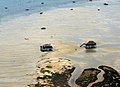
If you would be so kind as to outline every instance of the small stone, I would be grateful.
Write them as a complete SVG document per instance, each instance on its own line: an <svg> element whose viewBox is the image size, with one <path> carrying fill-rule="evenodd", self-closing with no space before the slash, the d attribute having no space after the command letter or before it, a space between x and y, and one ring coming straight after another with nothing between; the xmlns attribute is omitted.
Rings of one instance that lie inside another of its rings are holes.
<svg viewBox="0 0 120 87"><path fill-rule="evenodd" d="M45 30L47 28L43 27L42 26L41 30Z"/></svg>
<svg viewBox="0 0 120 87"><path fill-rule="evenodd" d="M88 0L91 1L93 0Z"/></svg>
<svg viewBox="0 0 120 87"><path fill-rule="evenodd" d="M25 40L29 40L29 38L24 38Z"/></svg>
<svg viewBox="0 0 120 87"><path fill-rule="evenodd" d="M104 3L104 5L108 5L108 3Z"/></svg>
<svg viewBox="0 0 120 87"><path fill-rule="evenodd" d="M8 9L8 7L3 7L6 9Z"/></svg>
<svg viewBox="0 0 120 87"><path fill-rule="evenodd" d="M27 9L26 7L25 11L29 11L28 7Z"/></svg>
<svg viewBox="0 0 120 87"><path fill-rule="evenodd" d="M74 3L75 3L75 1L71 1Z"/></svg>
<svg viewBox="0 0 120 87"><path fill-rule="evenodd" d="M43 14L43 12L40 12L40 14Z"/></svg>
<svg viewBox="0 0 120 87"><path fill-rule="evenodd" d="M44 2L40 3L43 4L44 4Z"/></svg>
<svg viewBox="0 0 120 87"><path fill-rule="evenodd" d="M69 9L72 10L74 9Z"/></svg>

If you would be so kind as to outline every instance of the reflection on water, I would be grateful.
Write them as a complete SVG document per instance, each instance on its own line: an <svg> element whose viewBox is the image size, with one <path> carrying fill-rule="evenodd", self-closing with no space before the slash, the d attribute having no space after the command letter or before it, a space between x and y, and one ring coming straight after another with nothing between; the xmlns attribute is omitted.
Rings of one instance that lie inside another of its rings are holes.
<svg viewBox="0 0 120 87"><path fill-rule="evenodd" d="M95 53L97 51L94 49L86 49L86 51L84 52L89 53Z"/></svg>

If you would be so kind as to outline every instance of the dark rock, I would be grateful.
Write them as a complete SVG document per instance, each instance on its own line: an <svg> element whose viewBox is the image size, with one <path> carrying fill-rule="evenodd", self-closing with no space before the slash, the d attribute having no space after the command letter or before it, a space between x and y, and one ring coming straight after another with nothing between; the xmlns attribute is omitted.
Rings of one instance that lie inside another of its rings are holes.
<svg viewBox="0 0 120 87"><path fill-rule="evenodd" d="M47 28L43 27L42 26L41 30L45 30Z"/></svg>
<svg viewBox="0 0 120 87"><path fill-rule="evenodd" d="M69 9L72 10L74 9Z"/></svg>
<svg viewBox="0 0 120 87"><path fill-rule="evenodd" d="M108 5L108 3L104 3L104 5Z"/></svg>
<svg viewBox="0 0 120 87"><path fill-rule="evenodd" d="M43 14L43 12L40 12L40 14Z"/></svg>
<svg viewBox="0 0 120 87"><path fill-rule="evenodd" d="M40 3L43 4L44 4L44 2Z"/></svg>
<svg viewBox="0 0 120 87"><path fill-rule="evenodd" d="M8 9L8 7L3 7L6 9Z"/></svg>
<svg viewBox="0 0 120 87"><path fill-rule="evenodd" d="M91 1L93 0L88 0Z"/></svg>
<svg viewBox="0 0 120 87"><path fill-rule="evenodd" d="M97 69L93 68L88 68L90 69L84 69L84 70L77 80L75 82L76 84L82 87L86 87L91 83L97 80L98 79L97 76L101 71Z"/></svg>
<svg viewBox="0 0 120 87"><path fill-rule="evenodd" d="M28 7L27 9L26 7L25 11L29 11Z"/></svg>
<svg viewBox="0 0 120 87"><path fill-rule="evenodd" d="M99 11L100 11L100 8L96 9Z"/></svg>
<svg viewBox="0 0 120 87"><path fill-rule="evenodd" d="M76 1L71 1L74 3L76 3Z"/></svg>
<svg viewBox="0 0 120 87"><path fill-rule="evenodd" d="M108 66L99 66L98 68L102 69L105 73L104 76L103 74L104 80L101 82L99 82L93 85L92 87L120 87L120 74L114 69Z"/></svg>

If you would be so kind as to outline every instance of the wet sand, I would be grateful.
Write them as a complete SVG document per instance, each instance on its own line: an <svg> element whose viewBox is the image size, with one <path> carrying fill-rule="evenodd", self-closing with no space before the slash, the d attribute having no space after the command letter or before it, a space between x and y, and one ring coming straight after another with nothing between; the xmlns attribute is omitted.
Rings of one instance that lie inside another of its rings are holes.
<svg viewBox="0 0 120 87"><path fill-rule="evenodd" d="M120 36L118 36L120 32L118 29L114 30L111 26L118 24L119 21L115 20L113 20L108 16L106 15L107 13L103 11L98 12L97 9L85 7L77 7L72 10L69 10L72 8L64 8L45 12L41 15L38 13L33 14L29 16L22 16L18 18L5 22L0 25L0 41L1 39L0 48L0 68L2 69L0 72L0 86L3 87L25 87L30 83L32 83L33 79L27 74L33 73L35 73L34 72L36 68L36 64L39 60L43 54L39 51L39 47L41 44L48 43L52 43L58 51L54 53L47 54L46 57L55 57L59 56L66 57L75 62L75 63L80 65L81 70L85 68L93 67L97 67L100 65L108 65L113 67L117 70L119 71L120 69L120 63L119 65L120 57ZM87 51L83 48L79 48L80 45L84 42L88 41L89 40L94 40L97 44L97 48L96 50L91 52ZM41 27L46 27L46 30L41 30ZM25 38L29 38L29 40L25 40ZM116 26L120 27L120 24Z"/></svg>

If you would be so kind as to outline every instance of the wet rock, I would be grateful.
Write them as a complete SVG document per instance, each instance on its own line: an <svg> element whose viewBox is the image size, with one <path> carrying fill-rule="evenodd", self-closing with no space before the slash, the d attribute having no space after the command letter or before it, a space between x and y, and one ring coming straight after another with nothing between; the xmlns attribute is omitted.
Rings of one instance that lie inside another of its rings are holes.
<svg viewBox="0 0 120 87"><path fill-rule="evenodd" d="M97 69L93 68L88 68L90 69L84 69L84 70L77 80L75 82L76 84L82 87L86 87L91 83L97 80L98 79L97 76L101 71Z"/></svg>
<svg viewBox="0 0 120 87"><path fill-rule="evenodd" d="M104 5L108 5L108 3L104 3Z"/></svg>
<svg viewBox="0 0 120 87"><path fill-rule="evenodd" d="M71 1L74 3L76 3L76 1Z"/></svg>
<svg viewBox="0 0 120 87"><path fill-rule="evenodd" d="M44 2L41 2L41 4L44 4Z"/></svg>
<svg viewBox="0 0 120 87"><path fill-rule="evenodd" d="M41 30L45 30L47 28L45 27L41 27Z"/></svg>
<svg viewBox="0 0 120 87"><path fill-rule="evenodd" d="M31 84L27 86L31 87L70 87L68 83L69 80L72 75L72 73L75 69L75 67L71 65L71 61L67 60L69 59L64 59L60 58L58 59L44 59L40 60L37 67L39 66L39 67L36 72L37 72L37 76L36 81L37 83L35 84Z"/></svg>
<svg viewBox="0 0 120 87"><path fill-rule="evenodd" d="M97 68L102 69L100 70L93 68L85 69L76 81L76 84L82 87L87 87L90 83L94 82L98 79L97 76L100 72L101 73L101 70L103 70L104 72L104 76L103 74L104 79L105 80L94 83L93 84L91 87L120 87L120 73L118 72L114 69L113 68L108 66L102 66L104 65L100 66Z"/></svg>
<svg viewBox="0 0 120 87"><path fill-rule="evenodd" d="M28 7L27 9L26 7L25 11L29 11Z"/></svg>
<svg viewBox="0 0 120 87"><path fill-rule="evenodd" d="M72 10L74 9L69 9Z"/></svg>
<svg viewBox="0 0 120 87"><path fill-rule="evenodd" d="M40 12L40 14L43 14L43 12Z"/></svg>
<svg viewBox="0 0 120 87"><path fill-rule="evenodd" d="M71 73L74 71L75 67L71 68L73 69L68 69L67 71L67 69L62 73L61 74L57 73L56 73L52 75L52 79L51 82L53 83L53 87L70 87L68 84L68 82L71 76Z"/></svg>
<svg viewBox="0 0 120 87"><path fill-rule="evenodd" d="M92 87L120 87L120 74L114 69L108 66L99 66L98 68L102 69L105 73L104 76L103 74L104 80L101 82L99 82L93 85Z"/></svg>
<svg viewBox="0 0 120 87"><path fill-rule="evenodd" d="M100 11L100 8L96 9L99 11Z"/></svg>
<svg viewBox="0 0 120 87"><path fill-rule="evenodd" d="M8 7L3 7L6 9L8 9Z"/></svg>
<svg viewBox="0 0 120 87"><path fill-rule="evenodd" d="M29 40L29 38L24 38L24 40Z"/></svg>

